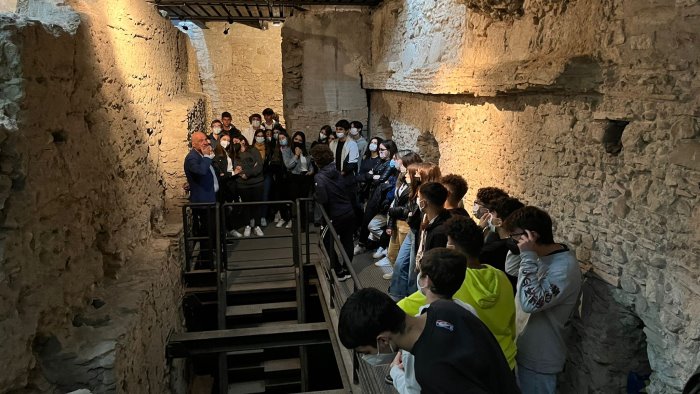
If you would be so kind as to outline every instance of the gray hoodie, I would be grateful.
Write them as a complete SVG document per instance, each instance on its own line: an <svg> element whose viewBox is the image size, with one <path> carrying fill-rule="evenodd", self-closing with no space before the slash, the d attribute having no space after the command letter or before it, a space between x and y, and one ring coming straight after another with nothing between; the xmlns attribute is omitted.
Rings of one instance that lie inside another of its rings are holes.
<svg viewBox="0 0 700 394"><path fill-rule="evenodd" d="M541 257L531 251L521 252L519 256L518 281L517 290L522 310L530 314L527 323L517 339L517 363L538 373L557 373L562 370L566 359L565 331L580 294L582 279L579 264L574 255L565 245L563 249ZM509 253L506 270L512 273L517 266L518 256Z"/></svg>

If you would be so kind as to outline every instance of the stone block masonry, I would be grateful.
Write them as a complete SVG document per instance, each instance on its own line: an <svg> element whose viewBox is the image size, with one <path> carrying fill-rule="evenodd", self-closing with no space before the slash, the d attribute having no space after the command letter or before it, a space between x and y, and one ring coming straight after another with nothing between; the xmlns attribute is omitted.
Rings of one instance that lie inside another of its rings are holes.
<svg viewBox="0 0 700 394"><path fill-rule="evenodd" d="M99 391L135 392L139 380L158 392L168 377L161 344L170 329L178 329L176 282L168 265L163 243L149 243L164 224L165 196L181 193L182 158L187 154L188 127L205 123L200 111L204 97L194 93L192 73L198 74L187 52L187 38L158 14L154 7L143 1L74 1L57 7L48 0L39 2L23 1L24 15L0 15L0 349L0 393L23 390L46 392L63 385L50 355L68 356L54 347L58 342L64 351L76 350L73 362L97 362L101 366L89 372L89 382L101 381ZM119 288L113 296L123 295L126 310L99 293ZM140 252L145 244L164 253L147 259ZM90 301L98 297L107 303L99 309ZM95 342L76 340L86 331ZM51 25L41 23L49 14ZM139 267L124 268L138 261Z"/></svg>
<svg viewBox="0 0 700 394"><path fill-rule="evenodd" d="M304 13L299 13L286 20L282 30L284 113L290 130L303 130L307 135L307 140L315 140L322 125L328 124L332 126L340 119L357 120L367 126L368 112L368 101L367 94L362 85L362 74L370 58L370 14L365 11L336 9L335 7L319 7Z"/></svg>
<svg viewBox="0 0 700 394"><path fill-rule="evenodd" d="M219 119L222 112L227 111L232 114L234 125L242 130L249 125L248 117L254 113L260 114L267 106L282 115L280 121L284 122L282 98L282 60L280 27L270 24L268 29L264 30L237 23L230 25L225 22L208 22L206 30L194 26L187 31L197 55L202 85L208 99L207 130L209 122L214 119ZM230 29L227 35L222 34L226 28Z"/></svg>
<svg viewBox="0 0 700 394"><path fill-rule="evenodd" d="M471 205L478 187L500 186L525 202L545 208L554 218L557 238L573 248L586 273L580 316L575 319L569 362L560 382L562 393L624 392L628 373L652 372L648 393L676 393L699 364L700 336L700 247L700 172L697 165L700 155L700 87L695 76L700 70L700 52L695 43L700 34L700 2L612 0L544 2L384 1L372 14L372 65L364 80L371 90L371 128L375 133L394 138L401 148L412 148L441 165L443 172L464 175L471 187L464 203ZM522 9L505 7L521 3Z"/></svg>

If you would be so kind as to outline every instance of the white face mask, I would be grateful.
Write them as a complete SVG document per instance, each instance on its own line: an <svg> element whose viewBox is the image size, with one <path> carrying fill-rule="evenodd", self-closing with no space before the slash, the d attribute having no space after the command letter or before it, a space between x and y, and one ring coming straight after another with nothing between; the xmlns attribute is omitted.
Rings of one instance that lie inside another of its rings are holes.
<svg viewBox="0 0 700 394"><path fill-rule="evenodd" d="M221 133L221 128L217 127L212 129L213 134L217 135Z"/></svg>
<svg viewBox="0 0 700 394"><path fill-rule="evenodd" d="M479 211L480 206L476 203L474 203L473 208L473 216L477 217L477 215Z"/></svg>
<svg viewBox="0 0 700 394"><path fill-rule="evenodd" d="M419 197L417 197L416 200L416 202L420 211L424 211L426 207L426 203Z"/></svg>
<svg viewBox="0 0 700 394"><path fill-rule="evenodd" d="M488 226L491 232L496 232L496 227L493 223L492 221L493 219L491 216L488 220Z"/></svg>
<svg viewBox="0 0 700 394"><path fill-rule="evenodd" d="M323 141L327 139L327 135L323 133L319 133L319 138L322 142Z"/></svg>
<svg viewBox="0 0 700 394"><path fill-rule="evenodd" d="M427 287L422 285L421 286L420 280L421 282L421 277L422 273L419 272L417 275L417 279L416 282L418 290L424 295L426 295L424 291L424 289Z"/></svg>
<svg viewBox="0 0 700 394"><path fill-rule="evenodd" d="M285 139L281 139L283 140L279 140L279 144L282 146L286 146L288 143L289 142Z"/></svg>
<svg viewBox="0 0 700 394"><path fill-rule="evenodd" d="M357 128L353 127L349 130L349 131L351 135L355 136L359 134L359 130Z"/></svg>
<svg viewBox="0 0 700 394"><path fill-rule="evenodd" d="M221 140L223 141L220 141L221 146L225 149L230 145L230 142L226 140Z"/></svg>
<svg viewBox="0 0 700 394"><path fill-rule="evenodd" d="M396 352L389 342L389 346L391 350L391 353L379 353L379 344L377 340L377 354L365 354L361 356L364 361L373 366L387 365L391 363L395 357Z"/></svg>
<svg viewBox="0 0 700 394"><path fill-rule="evenodd" d="M340 139L344 138L345 134L342 132L336 132L336 136L339 140Z"/></svg>
<svg viewBox="0 0 700 394"><path fill-rule="evenodd" d="M252 122L252 126L255 128L259 128L261 124L261 121L257 120L253 120Z"/></svg>
<svg viewBox="0 0 700 394"><path fill-rule="evenodd" d="M259 143L264 143L265 141L265 137L255 137L256 142Z"/></svg>
<svg viewBox="0 0 700 394"><path fill-rule="evenodd" d="M369 146L369 150L372 152L376 151L378 147L376 143L371 143Z"/></svg>

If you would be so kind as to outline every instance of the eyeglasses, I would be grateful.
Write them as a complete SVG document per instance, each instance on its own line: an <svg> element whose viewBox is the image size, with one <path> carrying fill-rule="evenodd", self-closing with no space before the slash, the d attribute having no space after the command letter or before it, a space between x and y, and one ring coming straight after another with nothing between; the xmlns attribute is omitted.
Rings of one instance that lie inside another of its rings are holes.
<svg viewBox="0 0 700 394"><path fill-rule="evenodd" d="M509 234L509 237L514 240L517 241L522 236L527 234L525 232L521 232L519 233L513 233Z"/></svg>

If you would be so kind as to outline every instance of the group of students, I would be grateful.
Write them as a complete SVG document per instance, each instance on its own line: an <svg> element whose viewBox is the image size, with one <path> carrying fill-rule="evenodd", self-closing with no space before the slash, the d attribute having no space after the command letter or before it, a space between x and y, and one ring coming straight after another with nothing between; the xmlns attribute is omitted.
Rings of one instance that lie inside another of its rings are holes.
<svg viewBox="0 0 700 394"><path fill-rule="evenodd" d="M391 280L387 293L368 288L351 295L342 308L338 328L341 341L347 347L367 355L362 358L373 364L392 363L391 374L385 378L401 393L455 393L474 392L497 393L556 393L556 374L562 370L566 357L565 330L580 293L581 276L577 260L565 245L554 242L551 217L543 210L524 204L497 187L478 189L471 216L461 205L468 190L467 182L459 175L443 175L437 164L424 162L418 153L399 149L393 141L375 137L364 139L361 122L337 121L334 130L324 125L307 154L305 134L299 131L290 137L268 108L261 115L250 115L250 126L244 133L232 126L230 114L223 112L221 121L212 122L210 135L192 136L193 151L186 160L185 169L189 182L200 188L211 167L215 189L218 200L251 202L294 199L311 194L326 210L347 258L333 259L333 271L339 282L351 277L345 265L354 256L372 251L377 265L385 269L384 278ZM291 213L284 207L259 208L255 204L242 210L243 235L235 228L228 229L232 237L263 236L262 228L277 214L277 227L291 227ZM516 328L516 310L526 317ZM328 233L323 241L330 245Z"/></svg>
<svg viewBox="0 0 700 394"><path fill-rule="evenodd" d="M298 131L290 135L279 122L278 118L272 109L266 108L261 114L252 114L249 118L250 125L242 131L231 125L231 114L227 112L222 113L221 118L211 122L208 138L213 150L212 165L216 173L221 189L217 196L219 202L251 202L291 200L308 196L313 180L314 170L307 151L306 137L303 132ZM281 205L256 205L237 210L235 218L231 217L234 210L228 211L227 229L230 236L237 237L264 236L263 228L274 222L276 227L292 228L292 213L289 206ZM236 223L241 224L242 233L239 228Z"/></svg>
<svg viewBox="0 0 700 394"><path fill-rule="evenodd" d="M398 151L394 142L371 139L369 144L379 143L378 163L362 177L363 160L353 181L337 167L338 159L331 148L314 148L310 153L325 175L316 179L316 199L328 210L348 256L366 253L370 244L377 248L373 257L382 258L377 265L393 265L388 295L375 289L364 289L352 295L342 308L338 326L340 339L345 346L364 354L363 359L374 365L392 363L391 374L385 378L401 393L456 393L473 392L496 393L556 393L556 375L563 369L566 358L565 330L579 297L581 282L580 266L568 246L554 242L551 218L544 210L525 204L496 187L478 189L471 216L460 204L468 189L467 182L459 175L443 175L436 164L423 162L415 152ZM357 199L363 212L353 218L362 226L357 244L346 244L352 239L351 212ZM348 275L343 266L335 266L336 275L340 281ZM524 319L516 328L516 309ZM370 181L366 195L360 185ZM337 223L335 213L345 214Z"/></svg>

